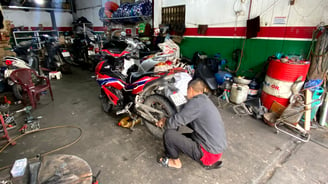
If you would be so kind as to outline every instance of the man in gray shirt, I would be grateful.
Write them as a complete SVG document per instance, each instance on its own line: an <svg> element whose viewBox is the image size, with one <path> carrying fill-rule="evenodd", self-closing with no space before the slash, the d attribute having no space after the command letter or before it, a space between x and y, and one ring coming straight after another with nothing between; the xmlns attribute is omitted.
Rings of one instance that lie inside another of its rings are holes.
<svg viewBox="0 0 328 184"><path fill-rule="evenodd" d="M220 160L222 153L227 147L226 137L223 122L220 114L216 107L209 98L205 95L203 93L205 86L206 86L202 80L197 79L192 81L188 85L187 95L188 101L180 112L167 119L163 118L155 124L160 127L165 127L165 131L163 136L164 142L164 147L167 155L158 159L158 163L166 167L182 168L182 164L178 154L181 152L186 154L197 161L207 169L221 168L222 164ZM184 135L177 131L178 127L182 126L186 125L194 131L190 135Z"/></svg>

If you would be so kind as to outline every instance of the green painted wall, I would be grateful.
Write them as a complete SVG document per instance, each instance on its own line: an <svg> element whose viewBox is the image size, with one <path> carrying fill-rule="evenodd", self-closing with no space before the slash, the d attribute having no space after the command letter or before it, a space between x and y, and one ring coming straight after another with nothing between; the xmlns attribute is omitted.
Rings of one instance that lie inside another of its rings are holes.
<svg viewBox="0 0 328 184"><path fill-rule="evenodd" d="M277 53L281 53L289 55L301 55L306 58L312 41L302 41L280 40L256 39L247 39L245 42L244 56L239 70L236 74L245 76L252 77L258 72L262 70L263 65L269 56L275 55ZM204 51L210 58L216 53L221 53L222 57L227 59L228 67L233 70L237 67L237 63L232 60L232 52L236 49L241 49L243 45L244 39L220 38L205 38L185 37L180 45L181 54L186 57L191 58L196 51Z"/></svg>

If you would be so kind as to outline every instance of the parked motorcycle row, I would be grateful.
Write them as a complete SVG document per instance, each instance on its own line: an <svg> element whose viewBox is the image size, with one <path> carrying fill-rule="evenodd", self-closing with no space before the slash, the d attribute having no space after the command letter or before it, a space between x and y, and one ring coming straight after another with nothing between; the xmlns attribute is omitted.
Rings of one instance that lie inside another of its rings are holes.
<svg viewBox="0 0 328 184"><path fill-rule="evenodd" d="M61 52L57 37L48 35L40 35L39 40L35 39L20 42L19 44L13 47L13 51L15 52L16 56L7 56L3 58L3 69L2 67L3 75L3 80L5 80L10 89L12 89L14 96L18 101L23 99L21 87L10 80L9 76L14 70L22 68L27 68L35 70L39 75L45 75L52 71L60 71L63 73L71 73L70 65L65 62ZM34 83L42 82L35 79ZM41 48L37 46L41 44Z"/></svg>
<svg viewBox="0 0 328 184"><path fill-rule="evenodd" d="M61 50L65 60L70 64L75 66L79 66L83 69L90 70L88 71L93 71L98 61L97 56L99 52L103 42L103 38L92 30L92 23L85 18L81 17L73 22L73 31L64 33L65 42Z"/></svg>
<svg viewBox="0 0 328 184"><path fill-rule="evenodd" d="M46 75L50 72L55 71L59 71L63 74L68 74L72 73L71 66L74 65L93 71L97 63L96 54L99 50L101 42L100 37L89 29L84 30L81 32L77 27L74 39L68 34L64 33L65 42L60 42L57 35L39 35L39 37L28 41L23 41L12 48L17 57L7 56L2 59L3 65L1 72L1 80L5 81L6 85L5 90L12 90L16 101L23 99L21 87L10 80L9 75L15 70L21 68L27 68L35 70L40 75ZM35 81L33 82L37 83L40 81Z"/></svg>

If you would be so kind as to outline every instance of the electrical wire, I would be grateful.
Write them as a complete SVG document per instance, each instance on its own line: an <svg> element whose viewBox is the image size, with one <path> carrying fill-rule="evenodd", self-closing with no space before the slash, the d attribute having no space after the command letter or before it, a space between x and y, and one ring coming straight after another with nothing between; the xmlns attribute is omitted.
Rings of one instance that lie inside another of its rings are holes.
<svg viewBox="0 0 328 184"><path fill-rule="evenodd" d="M261 12L259 16L261 16L268 12L271 8L275 8L274 7L277 3L281 1L282 0L275 0L275 2L273 3L266 9L262 12Z"/></svg>
<svg viewBox="0 0 328 184"><path fill-rule="evenodd" d="M318 12L318 7L322 6L324 3L321 3L324 1L322 0L310 11L306 11L306 12L310 12L306 15L305 15L299 12L299 11L296 7L298 6L293 6L293 8L298 15L303 18L306 18L312 16L316 10L316 14L321 14L319 13ZM324 8L323 6L322 11Z"/></svg>
<svg viewBox="0 0 328 184"><path fill-rule="evenodd" d="M240 56L238 64L235 70L233 71L229 70L231 69L226 68L227 71L231 73L237 73L239 71L243 57L243 55L245 47L245 43L247 38L244 38L242 47ZM252 4L252 0L250 0L250 2L248 14L248 21L250 18L250 16Z"/></svg>
<svg viewBox="0 0 328 184"><path fill-rule="evenodd" d="M286 39L287 29L289 21L291 10L291 6L289 6L287 18L286 25L285 27L283 39L281 49L281 53L283 51L285 47Z"/></svg>
<svg viewBox="0 0 328 184"><path fill-rule="evenodd" d="M59 151L70 146L71 146L76 143L81 139L82 135L82 128L72 125L64 125L62 126L58 126L50 127L34 130L18 136L14 138L10 141L4 146L0 149L0 153L5 150L8 146L17 140L27 135L38 132L50 130L62 128L75 128L79 130L80 131L80 135L75 140L70 143L64 145L53 150L40 154L40 156L45 156L52 153ZM13 165L9 165L0 168L0 171L11 167Z"/></svg>

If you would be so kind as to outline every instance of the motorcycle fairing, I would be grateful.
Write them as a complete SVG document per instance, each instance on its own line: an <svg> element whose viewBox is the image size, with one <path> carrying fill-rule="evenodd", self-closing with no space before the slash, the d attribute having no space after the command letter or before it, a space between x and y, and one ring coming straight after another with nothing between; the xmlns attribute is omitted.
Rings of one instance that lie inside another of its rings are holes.
<svg viewBox="0 0 328 184"><path fill-rule="evenodd" d="M123 81L119 79L115 78L105 75L98 74L97 79L98 84L103 87L104 86L106 87L110 86L115 88L121 90L126 86L126 83Z"/></svg>
<svg viewBox="0 0 328 184"><path fill-rule="evenodd" d="M124 51L120 53L113 53L106 49L102 49L102 52L104 52L116 58L118 58L130 53L131 52L125 51Z"/></svg>
<svg viewBox="0 0 328 184"><path fill-rule="evenodd" d="M104 86L101 86L101 87L105 93L109 100L110 99L113 103L115 105L117 105L117 103L119 99L116 95L112 93L109 89Z"/></svg>
<svg viewBox="0 0 328 184"><path fill-rule="evenodd" d="M100 61L96 66L95 71L96 75L98 73L99 74L103 65L105 62L106 61Z"/></svg>
<svg viewBox="0 0 328 184"><path fill-rule="evenodd" d="M136 94L140 93L143 89L146 83L147 83L154 80L158 79L160 77L152 77L146 76L144 77L143 77L130 85L127 86L126 89L133 89L132 92L132 94Z"/></svg>

